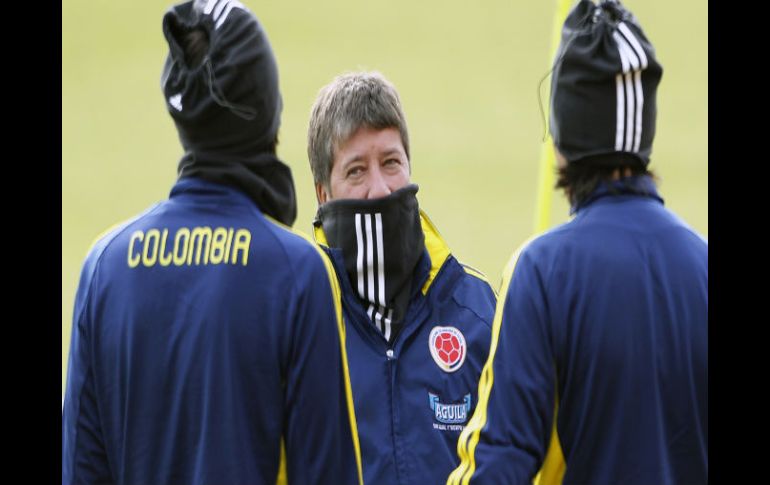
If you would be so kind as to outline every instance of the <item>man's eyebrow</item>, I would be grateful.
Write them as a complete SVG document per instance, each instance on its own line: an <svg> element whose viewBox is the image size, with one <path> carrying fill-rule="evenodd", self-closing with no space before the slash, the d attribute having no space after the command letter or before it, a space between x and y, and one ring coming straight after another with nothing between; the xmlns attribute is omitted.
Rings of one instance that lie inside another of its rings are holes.
<svg viewBox="0 0 770 485"><path fill-rule="evenodd" d="M397 147L391 147L380 152L380 156L385 156L395 154L400 154L401 150Z"/></svg>

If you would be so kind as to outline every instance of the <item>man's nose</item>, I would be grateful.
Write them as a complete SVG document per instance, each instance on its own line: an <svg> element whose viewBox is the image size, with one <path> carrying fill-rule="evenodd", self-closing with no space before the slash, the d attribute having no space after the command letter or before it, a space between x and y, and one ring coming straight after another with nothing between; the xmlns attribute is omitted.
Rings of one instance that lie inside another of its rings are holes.
<svg viewBox="0 0 770 485"><path fill-rule="evenodd" d="M372 199L384 197L390 195L392 192L381 169L378 165L375 169L370 171L369 190L367 195L367 199Z"/></svg>

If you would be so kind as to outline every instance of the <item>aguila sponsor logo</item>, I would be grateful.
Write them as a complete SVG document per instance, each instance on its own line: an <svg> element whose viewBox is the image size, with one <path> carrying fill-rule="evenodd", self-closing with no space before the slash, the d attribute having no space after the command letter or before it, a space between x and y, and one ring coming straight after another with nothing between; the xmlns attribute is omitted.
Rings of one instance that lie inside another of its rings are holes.
<svg viewBox="0 0 770 485"><path fill-rule="evenodd" d="M438 422L448 424L461 424L467 421L471 408L471 394L469 393L464 396L462 402L458 403L442 403L439 396L429 392L429 401L431 410L433 410L435 418Z"/></svg>

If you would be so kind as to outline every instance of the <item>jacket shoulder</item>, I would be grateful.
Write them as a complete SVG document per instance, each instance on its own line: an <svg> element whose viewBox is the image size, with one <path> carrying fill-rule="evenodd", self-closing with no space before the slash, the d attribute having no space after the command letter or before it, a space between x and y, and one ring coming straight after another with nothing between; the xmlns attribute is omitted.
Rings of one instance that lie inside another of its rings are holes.
<svg viewBox="0 0 770 485"><path fill-rule="evenodd" d="M115 224L96 236L87 252L84 267L84 273L87 268L93 268L113 243L130 230L131 227L155 211L161 204L155 204L143 212L130 219Z"/></svg>
<svg viewBox="0 0 770 485"><path fill-rule="evenodd" d="M449 270L457 275L451 293L452 300L458 305L468 310L477 316L485 325L491 329L497 298L496 293L484 274L477 269L459 262L454 257L450 257L446 263Z"/></svg>
<svg viewBox="0 0 770 485"><path fill-rule="evenodd" d="M308 235L301 231L285 225L269 216L264 215L267 230L275 239L290 264L295 270L295 276L299 278L303 276L311 277L319 272L325 273L331 278L337 278L329 257L320 246Z"/></svg>

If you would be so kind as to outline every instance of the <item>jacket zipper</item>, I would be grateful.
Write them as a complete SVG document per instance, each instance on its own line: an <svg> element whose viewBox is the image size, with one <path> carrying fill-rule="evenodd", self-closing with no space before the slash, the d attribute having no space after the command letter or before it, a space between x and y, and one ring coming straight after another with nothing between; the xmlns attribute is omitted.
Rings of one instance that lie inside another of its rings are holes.
<svg viewBox="0 0 770 485"><path fill-rule="evenodd" d="M397 484L401 483L397 447L396 438L395 405L393 379L394 353L392 348L387 348L386 353L386 357L388 372L388 387L390 403L391 431L391 436L393 451L395 473Z"/></svg>

